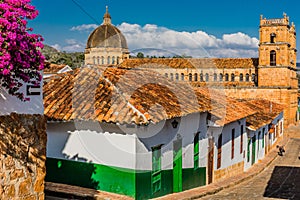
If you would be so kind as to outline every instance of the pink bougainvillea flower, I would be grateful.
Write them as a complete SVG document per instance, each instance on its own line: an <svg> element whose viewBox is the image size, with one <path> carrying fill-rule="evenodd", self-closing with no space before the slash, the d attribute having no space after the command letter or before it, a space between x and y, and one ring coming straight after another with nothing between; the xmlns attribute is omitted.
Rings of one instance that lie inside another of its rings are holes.
<svg viewBox="0 0 300 200"><path fill-rule="evenodd" d="M10 94L15 96L21 100L25 101L29 100L20 91L20 87L22 87L23 83L34 84L40 84L41 78L40 70L44 69L44 63L45 59L39 50L44 47L42 43L43 39L40 35L28 33L33 30L27 27L27 20L33 19L38 15L38 11L30 4L31 0L0 0L0 73L0 87L7 89Z"/></svg>

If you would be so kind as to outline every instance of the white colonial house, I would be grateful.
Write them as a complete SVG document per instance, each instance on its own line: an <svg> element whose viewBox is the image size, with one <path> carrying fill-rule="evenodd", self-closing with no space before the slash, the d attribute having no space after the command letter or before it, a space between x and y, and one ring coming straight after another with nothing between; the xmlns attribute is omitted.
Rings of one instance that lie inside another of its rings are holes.
<svg viewBox="0 0 300 200"><path fill-rule="evenodd" d="M161 75L152 71L140 70L127 70L115 68L90 68L86 67L72 72L61 74L46 80L44 87L44 96L45 114L48 120L47 132L48 136L47 153L47 174L46 181L75 185L128 195L137 199L146 199L201 186L206 184L207 152L208 147L207 130L207 120L208 112L212 107L210 99L186 84L171 82L167 80Z"/></svg>
<svg viewBox="0 0 300 200"><path fill-rule="evenodd" d="M279 104L266 100L254 99L256 100L248 100L244 102L251 107L258 111L253 115L251 115L246 118L247 124L247 153L245 159L245 170L249 169L252 165L256 163L260 160L264 158L267 153L276 145L278 141L283 135L283 126L284 122L283 113L284 108L283 105Z"/></svg>

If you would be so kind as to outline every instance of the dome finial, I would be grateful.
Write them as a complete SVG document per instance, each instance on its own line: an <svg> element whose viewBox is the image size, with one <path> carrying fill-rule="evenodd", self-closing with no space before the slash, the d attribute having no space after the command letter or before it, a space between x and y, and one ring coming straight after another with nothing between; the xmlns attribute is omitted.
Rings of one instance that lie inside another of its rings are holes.
<svg viewBox="0 0 300 200"><path fill-rule="evenodd" d="M106 13L104 15L103 20L103 24L111 24L111 17L108 11L108 6L106 6Z"/></svg>

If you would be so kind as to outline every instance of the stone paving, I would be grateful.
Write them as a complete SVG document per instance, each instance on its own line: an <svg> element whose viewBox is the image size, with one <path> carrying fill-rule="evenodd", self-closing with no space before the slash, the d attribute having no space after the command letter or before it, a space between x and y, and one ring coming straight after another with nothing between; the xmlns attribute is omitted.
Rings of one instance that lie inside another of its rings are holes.
<svg viewBox="0 0 300 200"><path fill-rule="evenodd" d="M300 199L300 161L299 157L300 147L300 139L290 139L286 147L286 151L283 156L279 156L261 173L257 176L249 180L230 188L221 191L213 195L203 197L200 199L207 200L216 200L220 199L224 200L241 199L245 200L262 199L293 199L295 200Z"/></svg>

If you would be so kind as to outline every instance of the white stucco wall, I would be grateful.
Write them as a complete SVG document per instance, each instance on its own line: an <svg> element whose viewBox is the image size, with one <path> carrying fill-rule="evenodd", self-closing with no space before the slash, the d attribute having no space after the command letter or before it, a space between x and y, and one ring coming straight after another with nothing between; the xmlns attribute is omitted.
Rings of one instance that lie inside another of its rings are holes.
<svg viewBox="0 0 300 200"><path fill-rule="evenodd" d="M93 162L93 163L130 169L135 169L135 146L136 136L134 135L115 133L118 128L113 125L105 125L94 122L84 122L79 124L68 122L70 123L48 123L47 130L48 139L47 146L47 157L74 160L85 162ZM111 132L104 131L109 128Z"/></svg>
<svg viewBox="0 0 300 200"><path fill-rule="evenodd" d="M246 122L245 118L228 124L227 124L222 127L216 128L210 127L208 131L208 134L214 138L214 145L215 143L214 152L214 170L217 170L218 148L218 139L220 134L222 133L222 146L221 167L218 169L223 169L227 168L232 165L242 162L244 159L244 152L246 148L246 142L247 144L245 126L246 128ZM232 129L235 129L234 150L234 155L233 159L231 158L232 144L232 139L231 141L232 133ZM242 137L243 137L243 148L242 153L240 152L241 138L241 127L243 125L244 129Z"/></svg>
<svg viewBox="0 0 300 200"><path fill-rule="evenodd" d="M40 93L40 95L27 95L26 89L28 84L24 84L20 89L20 93L21 91L25 96L25 98L30 98L30 101L23 102L16 97L9 94L8 93L4 88L0 87L0 107L1 107L0 111L0 115L8 115L13 112L20 114L44 114L43 98L42 93L43 81L41 81L40 88L41 89L37 89Z"/></svg>
<svg viewBox="0 0 300 200"><path fill-rule="evenodd" d="M252 147L253 145L251 140L249 147L250 151L250 156L249 163L247 159L248 138L256 137L256 142L255 153L256 151L255 158L255 163L262 159L266 156L265 153L266 148L268 148L268 146L272 147L278 139L278 138L275 137L275 133L270 133L269 132L269 126L268 124L261 127L256 130L247 130L248 134L246 141L247 141L245 145L247 145L246 148L245 161L245 165L244 169L246 170L250 168L252 165ZM277 117L272 120L271 124L275 124L275 132L277 128L280 128L280 123L284 124L283 113L280 113ZM278 136L276 137L281 137L283 134L283 124L282 126ZM261 134L258 133L261 132ZM264 136L264 140L263 139ZM263 144L264 141L264 145Z"/></svg>
<svg viewBox="0 0 300 200"><path fill-rule="evenodd" d="M162 170L169 169L173 169L173 144L178 138L182 138L182 168L194 168L194 138L196 133L200 131L199 140L199 167L206 167L207 163L207 140L205 140L206 136L206 118L207 114L205 113L198 114L193 114L183 117L180 119L176 119L179 123L177 128L175 130L170 123L174 120L168 120L154 126L160 127L160 130L152 131L156 128L153 128L154 125L150 125L148 128L148 132L141 132L137 133L138 138L136 146L137 148L137 159L136 168L140 170L152 170L152 152L151 147L154 147L160 144L162 144L161 150L162 154L161 160L162 166ZM150 135L150 137L145 137L145 135ZM158 134L153 134L154 131Z"/></svg>

